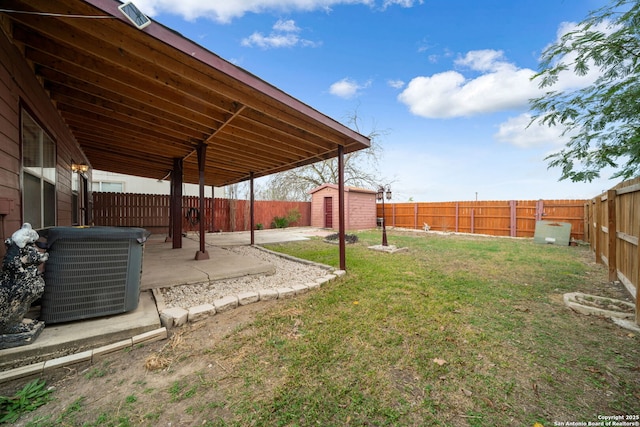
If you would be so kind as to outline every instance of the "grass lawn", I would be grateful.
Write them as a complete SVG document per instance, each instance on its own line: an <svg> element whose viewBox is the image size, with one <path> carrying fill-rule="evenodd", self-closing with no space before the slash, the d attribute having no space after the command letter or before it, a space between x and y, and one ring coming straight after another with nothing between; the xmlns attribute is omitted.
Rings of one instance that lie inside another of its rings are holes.
<svg viewBox="0 0 640 427"><path fill-rule="evenodd" d="M390 233L390 244L409 248L409 252L391 255L368 250L366 246L380 243L380 233L360 233L361 243L347 247L348 276L335 284L263 316L246 338L254 355L243 364L246 371L262 372L254 381L248 380L249 389L259 391L243 405L244 420L264 425L456 425L465 426L547 425L569 421L598 421L598 415L636 414L640 412L640 348L637 337L607 321L576 314L564 307L561 294L573 291L608 293L605 267L595 265L588 248L537 245L528 240ZM335 247L315 241L272 246L274 250L336 266L338 262ZM268 371L274 374L268 394L262 395Z"/></svg>
<svg viewBox="0 0 640 427"><path fill-rule="evenodd" d="M347 275L314 291L267 307L255 319L232 330L224 339L188 347L163 347L163 356L173 360L170 370L127 379L130 383L118 384L118 399L77 397L81 414L83 402L96 401L96 406L84 408L84 416L50 418L48 425L139 425L280 426L548 426L571 422L599 422L599 416L640 415L640 337L606 320L574 313L563 305L562 294L575 291L620 298L620 287L607 283L605 267L595 264L588 248L535 245L531 240L441 235L390 231L389 243L409 250L391 255L366 248L380 242L380 232L358 233L360 242L347 246ZM337 267L338 248L319 239L269 246L273 250ZM82 379L94 389L109 388L108 378ZM215 316L183 337L215 327Z"/></svg>

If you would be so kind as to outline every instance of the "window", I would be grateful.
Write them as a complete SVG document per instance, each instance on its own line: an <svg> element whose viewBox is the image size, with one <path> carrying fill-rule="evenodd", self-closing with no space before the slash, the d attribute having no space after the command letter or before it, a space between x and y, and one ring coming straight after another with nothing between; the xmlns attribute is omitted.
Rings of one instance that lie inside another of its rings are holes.
<svg viewBox="0 0 640 427"><path fill-rule="evenodd" d="M124 182L96 181L92 181L92 191L97 192L124 192Z"/></svg>
<svg viewBox="0 0 640 427"><path fill-rule="evenodd" d="M30 115L22 110L22 159L23 221L31 224L33 228L41 228L56 225L56 156L55 143L42 129Z"/></svg>
<svg viewBox="0 0 640 427"><path fill-rule="evenodd" d="M86 201L88 197L86 192L88 183L87 177L82 173L77 171L73 171L71 184L72 196L72 225L86 225L88 222L86 206Z"/></svg>
<svg viewBox="0 0 640 427"><path fill-rule="evenodd" d="M72 224L75 225L80 225L80 217L79 213L80 209L79 192L79 178L78 173L74 172L70 175L72 175Z"/></svg>

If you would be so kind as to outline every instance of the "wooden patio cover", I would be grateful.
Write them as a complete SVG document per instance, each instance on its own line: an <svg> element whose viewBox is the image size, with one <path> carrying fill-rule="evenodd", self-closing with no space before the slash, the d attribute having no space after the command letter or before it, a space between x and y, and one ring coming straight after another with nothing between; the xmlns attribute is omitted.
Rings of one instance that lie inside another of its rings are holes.
<svg viewBox="0 0 640 427"><path fill-rule="evenodd" d="M22 51L94 168L102 170L158 179L169 178L176 159L183 159L184 182L198 183L200 179L196 146L205 143L204 185L223 186L335 157L340 146L345 153L369 147L369 140L264 81L156 22L139 30L117 9L121 2L113 0L3 0L0 4L2 24Z"/></svg>

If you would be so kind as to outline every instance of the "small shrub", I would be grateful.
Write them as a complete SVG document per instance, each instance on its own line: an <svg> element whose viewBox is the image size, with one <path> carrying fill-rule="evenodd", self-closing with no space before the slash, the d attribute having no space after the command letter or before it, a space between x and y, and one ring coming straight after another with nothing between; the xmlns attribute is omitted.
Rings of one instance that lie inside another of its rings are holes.
<svg viewBox="0 0 640 427"><path fill-rule="evenodd" d="M258 230L263 230L264 227L262 223L257 223L255 227L257 231Z"/></svg>
<svg viewBox="0 0 640 427"><path fill-rule="evenodd" d="M296 209L293 209L287 212L286 216L280 217L278 216L274 217L271 226L273 228L285 228L296 222L300 220L301 216L300 212Z"/></svg>
<svg viewBox="0 0 640 427"><path fill-rule="evenodd" d="M48 402L50 398L49 394L53 391L45 388L46 381L36 379L26 385L12 397L8 397L0 396L0 424L9 423L14 423L23 413L32 411Z"/></svg>
<svg viewBox="0 0 640 427"><path fill-rule="evenodd" d="M288 225L288 221L286 217L280 217L276 216L275 218L274 216L271 226L273 228L286 228Z"/></svg>
<svg viewBox="0 0 640 427"><path fill-rule="evenodd" d="M301 216L302 216L298 209L293 209L288 212L286 217L289 224L289 225L295 223L300 220Z"/></svg>

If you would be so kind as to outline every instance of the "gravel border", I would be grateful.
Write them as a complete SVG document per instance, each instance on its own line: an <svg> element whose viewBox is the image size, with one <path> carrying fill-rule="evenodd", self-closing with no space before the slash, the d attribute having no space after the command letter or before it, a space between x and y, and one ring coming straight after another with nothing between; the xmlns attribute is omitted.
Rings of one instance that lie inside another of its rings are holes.
<svg viewBox="0 0 640 427"><path fill-rule="evenodd" d="M238 278L212 281L206 283L191 285L183 285L166 288L153 289L162 325L168 328L178 327L188 322L196 322L214 314L223 312L246 304L269 300L289 298L318 287L327 282L345 274L343 270L336 270L332 267L268 250L258 246L235 246L222 249L244 256L256 258L275 266L275 273L268 275L249 275Z"/></svg>

